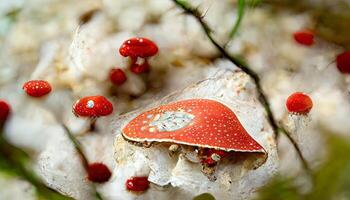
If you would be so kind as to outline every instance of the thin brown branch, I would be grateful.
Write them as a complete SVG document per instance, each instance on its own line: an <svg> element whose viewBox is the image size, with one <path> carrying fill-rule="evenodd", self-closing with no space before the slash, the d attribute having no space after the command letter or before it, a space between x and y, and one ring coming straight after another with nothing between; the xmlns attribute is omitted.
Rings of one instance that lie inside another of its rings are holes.
<svg viewBox="0 0 350 200"><path fill-rule="evenodd" d="M310 169L308 164L303 156L301 151L297 144L291 136L287 130L277 124L268 99L262 87L261 83L260 78L257 73L248 66L243 63L238 59L232 56L217 42L213 36L210 28L207 24L203 19L201 13L197 9L193 8L187 1L183 0L172 0L176 5L184 10L185 14L188 14L194 17L201 26L207 37L220 53L223 57L227 59L234 64L244 72L248 74L253 80L256 86L259 97L259 100L264 107L270 124L276 137L280 131L281 132L284 133L293 145L296 150L305 169L310 173Z"/></svg>

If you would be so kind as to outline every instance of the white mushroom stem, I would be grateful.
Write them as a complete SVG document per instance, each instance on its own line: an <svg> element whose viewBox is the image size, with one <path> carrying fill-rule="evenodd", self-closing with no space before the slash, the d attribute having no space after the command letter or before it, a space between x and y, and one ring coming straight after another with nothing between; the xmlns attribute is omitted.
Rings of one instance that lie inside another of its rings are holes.
<svg viewBox="0 0 350 200"><path fill-rule="evenodd" d="M212 159L217 162L220 161L221 158L220 155L219 155L215 153L211 154L211 159Z"/></svg>

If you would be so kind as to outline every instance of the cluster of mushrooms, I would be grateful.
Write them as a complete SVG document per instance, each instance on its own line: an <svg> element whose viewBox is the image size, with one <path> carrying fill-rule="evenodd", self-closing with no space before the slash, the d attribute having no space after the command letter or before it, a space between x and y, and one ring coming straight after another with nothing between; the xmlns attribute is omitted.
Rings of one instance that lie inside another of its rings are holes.
<svg viewBox="0 0 350 200"><path fill-rule="evenodd" d="M189 162L198 163L202 165L203 172L210 180L217 167L220 163L230 162L243 155L256 155L266 161L267 153L263 147L249 135L233 111L222 103L212 99L187 99L159 106L144 112L137 116L122 128L122 135L125 140L133 144L144 147L159 145L168 147L170 156L184 155ZM146 38L131 38L123 43L119 50L119 54L130 59L130 71L136 74L150 72L149 58L157 54L158 48L154 42ZM93 124L98 117L110 115L113 111L113 104L103 96L89 96L79 99L73 106L73 113L78 117L89 117ZM297 92L287 97L286 106L290 113L304 115L309 113L313 105L311 98L303 93ZM51 84L44 80L30 80L23 85L23 90L31 97L39 98L48 94L52 91ZM106 165L102 163L90 163L87 168L87 179L93 182L100 183L108 181L112 174ZM148 177L130 177L125 184L126 190L141 192L147 190L149 186ZM339 71L343 73L350 73L350 51L339 54L336 60ZM294 34L295 41L303 45L310 46L314 43L312 31L299 31ZM113 68L109 75L110 81L117 86L121 85L128 79L121 68ZM10 104L0 99L0 119L1 125L5 122L10 112Z"/></svg>

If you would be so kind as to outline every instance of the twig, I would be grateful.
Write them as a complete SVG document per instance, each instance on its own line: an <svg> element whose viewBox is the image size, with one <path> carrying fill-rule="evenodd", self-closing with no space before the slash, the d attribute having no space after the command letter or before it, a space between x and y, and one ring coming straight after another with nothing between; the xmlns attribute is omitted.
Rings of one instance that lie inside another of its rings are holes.
<svg viewBox="0 0 350 200"><path fill-rule="evenodd" d="M89 163L83 151L79 141L76 138L70 131L66 125L62 123L62 126L65 130L65 132L73 144L82 162L84 168L86 172L88 171L88 167ZM99 200L103 200L102 196L100 195L96 189L95 185L94 184L95 194L97 199Z"/></svg>
<svg viewBox="0 0 350 200"><path fill-rule="evenodd" d="M262 88L260 79L257 73L251 69L246 65L236 58L232 56L215 40L213 36L210 28L202 18L201 14L198 10L194 8L185 0L173 0L174 3L179 7L183 9L185 13L193 16L198 22L201 26L208 38L221 54L225 58L229 60L244 72L248 74L253 80L256 86L259 97L259 100L264 107L267 114L268 120L276 137L280 131L281 132L284 133L291 142L296 150L300 158L305 169L310 173L310 169L307 163L302 154L300 149L297 144L294 140L290 135L287 130L282 127L279 127L276 121L270 106L267 96Z"/></svg>

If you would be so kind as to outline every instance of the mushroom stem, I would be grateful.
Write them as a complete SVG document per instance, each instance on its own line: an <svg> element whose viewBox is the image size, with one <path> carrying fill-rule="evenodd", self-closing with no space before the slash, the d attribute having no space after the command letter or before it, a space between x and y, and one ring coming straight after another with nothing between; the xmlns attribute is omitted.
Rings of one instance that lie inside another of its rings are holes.
<svg viewBox="0 0 350 200"><path fill-rule="evenodd" d="M96 117L92 117L90 120L90 122L89 131L92 132L96 130L96 124L97 118Z"/></svg>

